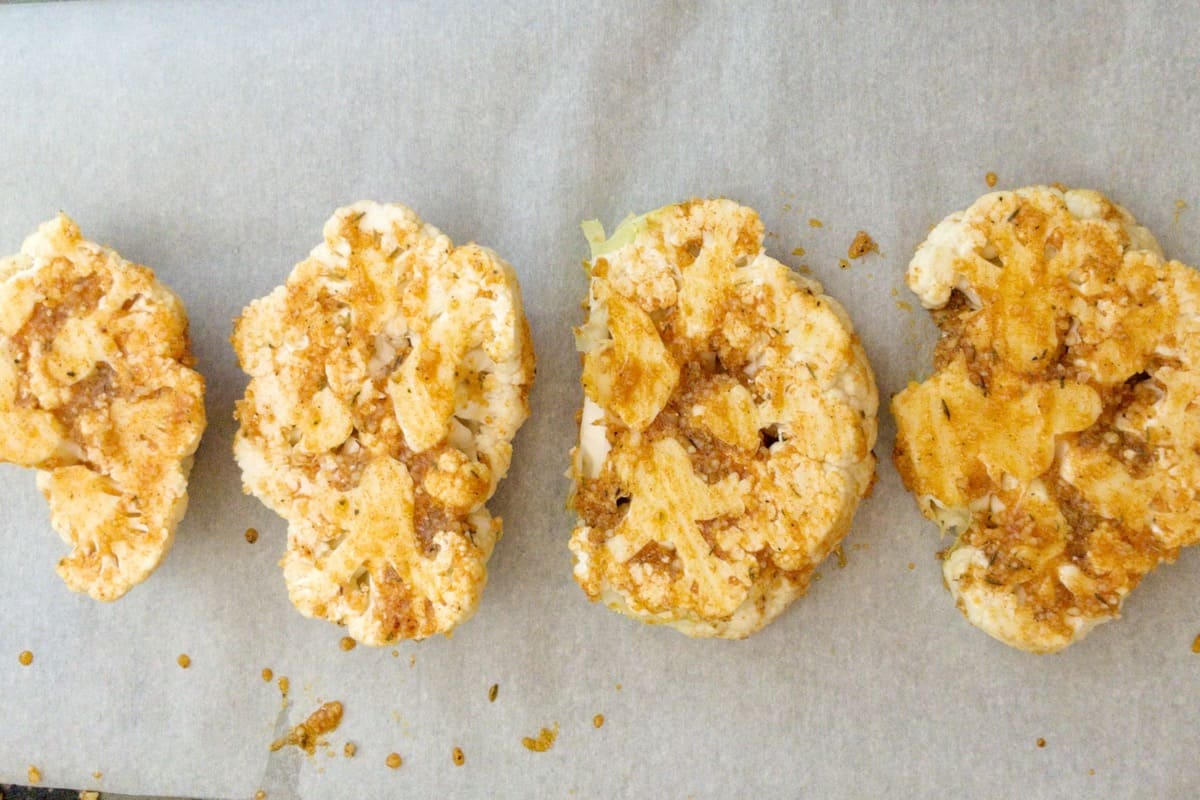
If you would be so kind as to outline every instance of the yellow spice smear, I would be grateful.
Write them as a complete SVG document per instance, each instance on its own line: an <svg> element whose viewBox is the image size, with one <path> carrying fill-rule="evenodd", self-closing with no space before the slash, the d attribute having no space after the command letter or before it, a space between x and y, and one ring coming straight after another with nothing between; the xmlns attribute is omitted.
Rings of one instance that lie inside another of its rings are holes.
<svg viewBox="0 0 1200 800"><path fill-rule="evenodd" d="M324 704L315 711L303 722L293 728L286 737L275 741L270 746L270 751L276 751L287 745L295 745L310 755L314 754L321 737L335 730L340 724L343 714L343 704L335 700Z"/></svg>
<svg viewBox="0 0 1200 800"><path fill-rule="evenodd" d="M523 737L522 744L529 750L535 752L544 752L549 750L553 745L557 737L559 730L559 724L555 722L552 729L543 727L540 732L536 737Z"/></svg>

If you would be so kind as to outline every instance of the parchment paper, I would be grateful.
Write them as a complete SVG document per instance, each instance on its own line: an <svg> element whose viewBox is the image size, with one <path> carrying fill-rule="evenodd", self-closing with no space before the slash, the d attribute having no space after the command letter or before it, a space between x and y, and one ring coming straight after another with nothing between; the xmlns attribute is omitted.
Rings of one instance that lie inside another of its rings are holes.
<svg viewBox="0 0 1200 800"><path fill-rule="evenodd" d="M24 782L31 763L49 785L207 797L331 798L403 796L712 797L1194 797L1200 794L1200 658L1189 649L1200 628L1200 551L1154 573L1129 599L1123 617L1057 657L1031 657L998 644L964 622L943 586L934 552L944 545L901 487L889 459L895 423L881 410L879 484L859 509L842 568L829 562L807 598L747 642L697 641L629 621L587 601L571 579L565 473L580 393L571 330L584 289L582 218L607 222L694 195L729 195L763 213L771 255L808 268L855 318L885 398L926 369L935 331L901 283L911 251L935 222L985 193L984 173L995 171L1001 188L1055 181L1109 191L1157 234L1169 256L1200 265L1200 75L1195 7L1187 4L1003 4L659 5L610 1L586 4L77 3L0 7L0 250L12 253L35 226L63 208L94 238L153 268L187 303L211 420L191 477L191 506L164 566L122 601L105 606L67 591L52 569L63 550L29 472L0 468L0 782ZM506 523L479 613L450 639L342 652L337 627L303 618L290 607L279 568L286 526L242 491L231 453L233 405L246 384L226 339L242 306L273 288L320 238L321 224L336 206L363 198L403 201L454 238L493 246L518 269L540 361L531 417L517 439L512 470L491 505ZM345 722L315 758L266 748L274 737L332 698L345 703ZM884 254L837 266L858 228L876 237ZM557 722L561 733L549 752L531 753L520 741ZM265 666L291 681L289 705L259 674ZM405 759L399 771L384 766L393 750Z"/></svg>

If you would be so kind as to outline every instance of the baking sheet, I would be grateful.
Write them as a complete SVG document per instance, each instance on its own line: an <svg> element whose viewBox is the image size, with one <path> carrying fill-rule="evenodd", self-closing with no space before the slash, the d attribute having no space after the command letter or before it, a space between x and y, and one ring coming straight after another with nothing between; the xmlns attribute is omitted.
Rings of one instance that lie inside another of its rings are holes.
<svg viewBox="0 0 1200 800"><path fill-rule="evenodd" d="M901 284L904 265L929 226L986 191L984 173L995 171L1001 188L1052 181L1107 190L1155 231L1169 256L1200 264L1200 94L1195 7L1184 4L776 4L650 5L615 2L514 4L80 3L0 7L0 247L14 253L26 233L63 208L88 235L155 269L187 302L211 420L191 477L191 506L169 558L149 581L112 606L68 593L52 569L63 551L29 472L0 468L0 782L23 782L32 763L48 785L201 797L339 798L349 796L906 796L1183 797L1200 795L1200 658L1189 649L1200 628L1200 552L1152 575L1128 600L1124 617L1057 657L1032 657L996 643L964 622L941 583L935 530L920 517L888 460L895 424L881 412L879 484L858 512L843 568L827 563L808 597L746 642L698 641L634 623L587 602L570 577L565 471L580 391L571 335L583 291L581 218L608 222L692 195L730 195L763 213L771 255L810 268L855 318L885 398L924 370L935 332ZM242 491L230 453L233 405L245 384L226 339L243 304L273 288L319 239L322 222L336 206L362 198L403 201L456 239L492 245L519 271L540 363L531 417L517 439L513 467L491 506L507 523L478 615L448 639L342 652L339 629L293 612L278 567L286 526ZM345 703L345 722L315 757L266 748L277 735L332 698ZM841 270L838 264L858 228L871 232L883 250ZM531 753L520 741L557 722L561 731L551 751ZM260 671L291 679L289 705ZM391 751L404 756L399 771L384 766Z"/></svg>

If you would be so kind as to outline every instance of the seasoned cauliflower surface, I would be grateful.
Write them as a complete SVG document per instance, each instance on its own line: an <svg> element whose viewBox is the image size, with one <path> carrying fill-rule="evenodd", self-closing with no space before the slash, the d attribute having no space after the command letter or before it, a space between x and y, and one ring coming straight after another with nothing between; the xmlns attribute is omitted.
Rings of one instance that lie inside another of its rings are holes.
<svg viewBox="0 0 1200 800"><path fill-rule="evenodd" d="M899 393L891 404L899 426L894 461L924 514L958 537L943 559L945 580L968 620L1003 642L1033 652L1057 651L1118 614L1126 596L1151 569L1200 537L1200 371L1200 277L1193 269L1163 258L1154 238L1123 209L1096 192L1035 187L990 194L939 224L917 250L906 278L941 328L932 377Z"/></svg>
<svg viewBox="0 0 1200 800"><path fill-rule="evenodd" d="M184 306L147 268L123 260L116 252L85 240L74 222L60 214L26 239L19 254L0 260L0 460L37 469L37 485L49 502L52 526L73 549L56 568L69 587L103 601L116 600L147 577L167 553L187 503L187 478L205 423L203 378L193 370Z"/></svg>
<svg viewBox="0 0 1200 800"><path fill-rule="evenodd" d="M608 241L597 223L584 224L592 247L588 319L576 333L583 360L584 402L578 446L572 451L572 506L580 518L570 540L576 578L589 597L644 622L668 624L689 635L742 638L764 626L805 591L814 569L848 532L855 509L874 481L877 393L873 375L845 311L816 284L763 254L763 226L756 212L726 199L675 204L623 223Z"/></svg>
<svg viewBox="0 0 1200 800"><path fill-rule="evenodd" d="M346 625L355 640L374 645L447 632L474 612L486 580L486 564L502 527L484 506L510 465L511 440L528 414L528 394L534 375L534 355L515 273L495 252L472 244L459 247L403 205L362 202L338 210L324 226L324 241L290 275L285 285L251 304L236 323L232 342L250 382L235 414L240 423L234 448L246 488L288 521L288 548L282 564L291 600L302 613Z"/></svg>

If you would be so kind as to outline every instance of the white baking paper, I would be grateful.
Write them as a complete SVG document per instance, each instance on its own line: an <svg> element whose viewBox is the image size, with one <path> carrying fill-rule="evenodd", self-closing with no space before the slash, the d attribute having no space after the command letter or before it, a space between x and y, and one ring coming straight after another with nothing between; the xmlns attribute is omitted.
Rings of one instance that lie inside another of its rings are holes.
<svg viewBox="0 0 1200 800"><path fill-rule="evenodd" d="M90 236L153 268L186 301L211 419L192 474L190 508L164 566L123 600L106 606L67 591L52 569L64 551L28 471L0 468L0 779L22 783L35 764L45 785L212 798L475 797L1195 797L1200 795L1200 657L1190 647L1200 628L1200 551L1149 577L1126 603L1124 617L1058 656L1034 657L999 644L965 623L941 582L936 529L920 517L889 462L895 423L881 410L879 483L857 514L843 569L830 562L808 595L768 629L743 642L699 641L635 623L587 602L571 578L566 471L580 389L570 326L581 321L583 218L606 221L696 195L728 195L762 212L770 255L809 269L854 317L886 398L926 369L935 331L901 283L910 254L932 224L986 192L985 173L995 171L1001 188L1053 181L1108 191L1157 234L1169 256L1200 265L1200 68L1196 7L1181 3L1008 3L659 4L613 1L590 3L71 3L0 6L0 251L15 252L24 236L61 208ZM286 526L242 491L231 453L233 404L246 385L227 340L241 307L278 284L313 245L333 208L362 198L403 201L456 239L495 247L519 272L540 362L531 417L516 440L513 466L491 506L506 522L479 614L448 639L342 652L339 629L293 611L278 567ZM345 722L315 757L267 748L275 737L332 698L345 703ZM874 235L883 252L838 268L857 229ZM531 753L521 740L558 724L553 749ZM260 675L264 666L291 680L289 704Z"/></svg>

